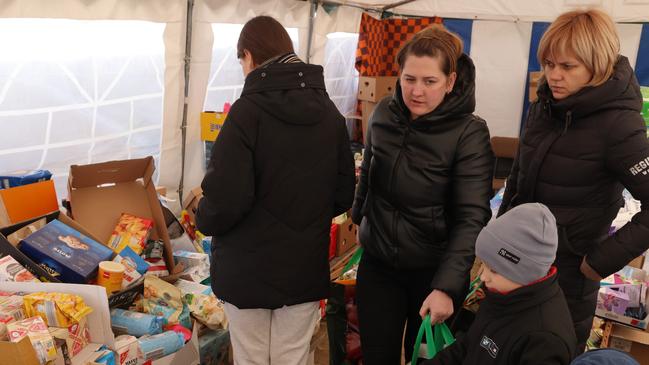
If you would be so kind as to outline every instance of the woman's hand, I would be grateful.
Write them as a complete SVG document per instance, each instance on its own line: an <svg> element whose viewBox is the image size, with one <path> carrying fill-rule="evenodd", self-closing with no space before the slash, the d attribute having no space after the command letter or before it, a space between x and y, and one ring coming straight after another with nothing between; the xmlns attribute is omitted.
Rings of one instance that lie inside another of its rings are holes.
<svg viewBox="0 0 649 365"><path fill-rule="evenodd" d="M454 311L453 306L453 301L445 292L435 289L429 295L424 301L419 313L423 319L430 312L431 322L433 324L443 322L452 315Z"/></svg>
<svg viewBox="0 0 649 365"><path fill-rule="evenodd" d="M591 280L600 282L603 278L587 263L585 256L581 262L580 270L585 277Z"/></svg>

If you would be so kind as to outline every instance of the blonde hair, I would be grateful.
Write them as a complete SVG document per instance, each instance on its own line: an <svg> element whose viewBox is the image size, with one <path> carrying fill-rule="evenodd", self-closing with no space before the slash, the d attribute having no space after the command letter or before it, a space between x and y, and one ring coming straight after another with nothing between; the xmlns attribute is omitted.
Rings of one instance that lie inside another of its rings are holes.
<svg viewBox="0 0 649 365"><path fill-rule="evenodd" d="M408 41L402 46L397 55L396 60L400 69L403 69L407 56L412 54L419 57L423 56L436 57L440 57L443 63L442 68L445 75L449 76L451 73L456 72L457 65L457 61L463 53L463 41L458 35L448 30L442 24L434 24L417 33Z"/></svg>
<svg viewBox="0 0 649 365"><path fill-rule="evenodd" d="M610 78L618 58L620 43L615 26L611 18L603 11L595 9L578 10L565 13L559 16L549 27L541 39L537 54L539 64L544 65L547 58L560 54L573 54L593 74L588 86L597 86L602 84Z"/></svg>

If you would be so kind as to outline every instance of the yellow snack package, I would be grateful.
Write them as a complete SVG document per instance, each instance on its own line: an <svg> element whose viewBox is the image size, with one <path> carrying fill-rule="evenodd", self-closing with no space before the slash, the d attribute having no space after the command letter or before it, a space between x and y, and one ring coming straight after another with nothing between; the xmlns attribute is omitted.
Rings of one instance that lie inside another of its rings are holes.
<svg viewBox="0 0 649 365"><path fill-rule="evenodd" d="M40 316L47 325L53 327L69 327L77 323L87 315L92 312L92 308L86 305L82 297L72 294L36 292L23 297L25 312L28 317L35 316Z"/></svg>

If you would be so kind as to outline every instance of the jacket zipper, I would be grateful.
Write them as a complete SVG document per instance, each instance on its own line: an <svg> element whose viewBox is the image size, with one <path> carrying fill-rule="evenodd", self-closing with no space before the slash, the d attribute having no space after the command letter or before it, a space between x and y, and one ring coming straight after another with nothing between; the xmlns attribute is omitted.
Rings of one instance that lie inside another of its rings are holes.
<svg viewBox="0 0 649 365"><path fill-rule="evenodd" d="M407 128L401 143L400 149L399 149L393 169L391 177L390 186L390 194L394 193L394 188L396 177L396 173L398 170L402 155L402 151L405 146L406 140L410 132L410 128L407 124ZM392 236L394 251L394 263L396 266L397 260L397 254L398 246L397 248L398 238L397 232L398 224L398 210L396 206L393 212L393 219L392 226L393 238Z"/></svg>
<svg viewBox="0 0 649 365"><path fill-rule="evenodd" d="M564 128L561 134L562 135L564 135L567 131L572 121L572 115L571 111L567 111L566 114L566 118L564 122Z"/></svg>

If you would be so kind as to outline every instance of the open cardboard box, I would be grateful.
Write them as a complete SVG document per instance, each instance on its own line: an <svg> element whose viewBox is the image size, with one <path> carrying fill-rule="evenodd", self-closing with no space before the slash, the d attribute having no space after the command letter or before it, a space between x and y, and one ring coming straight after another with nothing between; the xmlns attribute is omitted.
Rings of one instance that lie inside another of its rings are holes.
<svg viewBox="0 0 649 365"><path fill-rule="evenodd" d="M102 243L107 243L122 213L127 213L154 221L154 227L150 239L163 240L165 250L164 254L166 263L170 273L174 273L175 269L170 240L165 221L152 178L154 170L154 159L150 156L146 158L116 161L86 165L71 165L68 182L68 195L73 219L88 229Z"/></svg>
<svg viewBox="0 0 649 365"><path fill-rule="evenodd" d="M110 313L105 289L101 286L91 285L53 283L28 283L0 282L0 291L7 291L32 293L41 291L66 293L80 295L84 300L85 304L93 308L93 312L88 315L88 326L91 342L78 354L72 360L72 365L86 365L93 352L103 345L114 351L114 337L110 323ZM184 347L177 352L152 362L153 365L199 365L200 361L198 343L198 325L194 323L194 329L191 340L186 343ZM17 362L3 362L5 350L9 350L13 353L24 353L29 351L23 342L15 343L0 341L0 364L4 365L31 364L22 360ZM29 348L34 356L33 349L29 343ZM38 365L38 361L34 364Z"/></svg>
<svg viewBox="0 0 649 365"><path fill-rule="evenodd" d="M649 315L642 319L638 319L606 310L597 305L595 314L600 317L609 319L638 328L644 329L646 330L649 326ZM640 281L647 282L649 278L649 275L644 270L629 266L625 266L622 270L618 271L617 274L622 274L623 277ZM649 289L644 292L645 310L649 304ZM606 284L606 279L604 279L601 285L600 291L606 286L611 284Z"/></svg>
<svg viewBox="0 0 649 365"><path fill-rule="evenodd" d="M40 280L46 282L61 282L58 278L37 264L8 241L6 237L27 225L44 217L48 223L55 219L57 219L63 223L73 228L96 241L100 242L89 230L70 218L62 212L56 211L41 217L35 218L7 227L0 229L0 257L8 255L12 257ZM138 294L143 292L143 284L141 283L113 294L108 297L109 307L121 307L130 305Z"/></svg>
<svg viewBox="0 0 649 365"><path fill-rule="evenodd" d="M90 238L99 242L87 229L68 217L63 213L59 211L55 211L44 216L31 219L0 229L0 257L8 255L12 257L40 280L48 282L61 282L58 278L37 264L24 254L16 247L7 241L6 237L18 230L44 217L48 223L55 219L57 219L63 223L71 227Z"/></svg>
<svg viewBox="0 0 649 365"><path fill-rule="evenodd" d="M644 331L613 322L609 322L605 325L604 336L602 343L602 347L612 348L626 352L636 359L640 364L645 364L649 363L649 333Z"/></svg>
<svg viewBox="0 0 649 365"><path fill-rule="evenodd" d="M186 210L192 222L195 222L195 215L198 208L198 204L203 195L202 189L200 186L190 190L184 198L182 206L184 210Z"/></svg>
<svg viewBox="0 0 649 365"><path fill-rule="evenodd" d="M0 290L3 291L32 293L41 291L48 292L56 292L74 294L81 296L86 304L94 309L88 316L88 326L91 342L78 354L73 358L72 365L85 365L85 357L103 344L107 345L110 349L114 347L114 337L110 325L110 316L105 288L104 287L92 285L54 283L10 282L0 282ZM2 342L2 345L18 352L20 343L15 344L7 342Z"/></svg>

